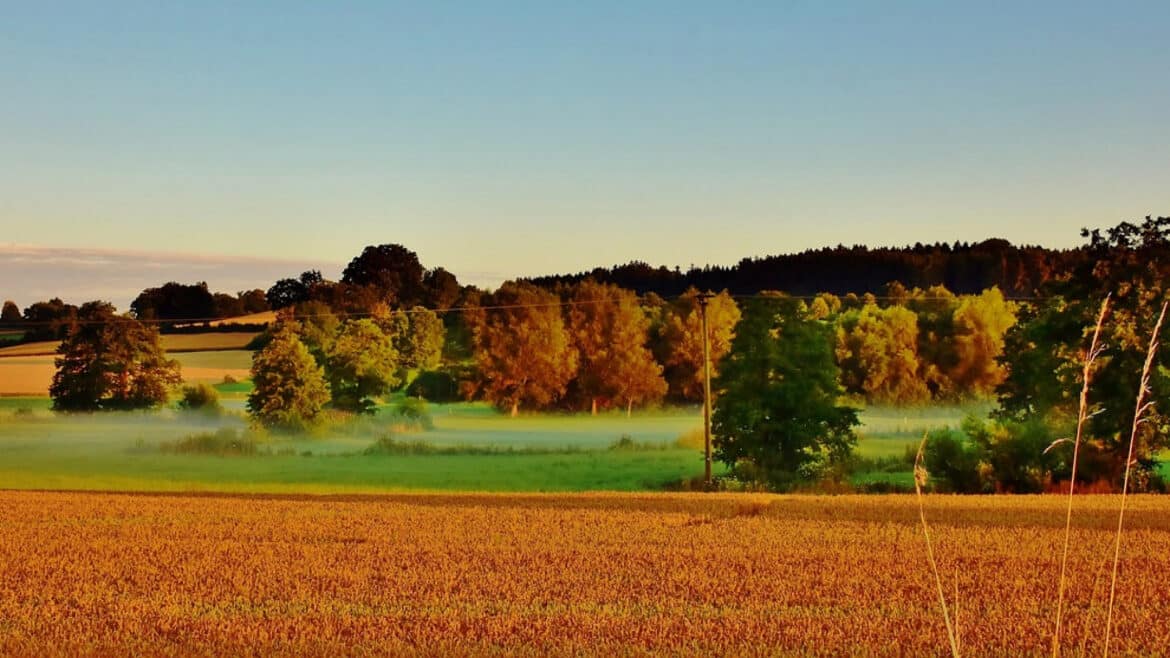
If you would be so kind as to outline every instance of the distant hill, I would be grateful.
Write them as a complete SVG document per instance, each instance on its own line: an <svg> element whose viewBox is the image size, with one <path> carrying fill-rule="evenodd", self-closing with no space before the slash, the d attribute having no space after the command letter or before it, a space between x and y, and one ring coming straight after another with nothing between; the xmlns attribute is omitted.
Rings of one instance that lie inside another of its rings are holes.
<svg viewBox="0 0 1170 658"><path fill-rule="evenodd" d="M862 246L824 248L797 253L744 259L734 266L711 266L686 270L637 262L584 272L535 277L527 280L544 287L574 283L588 277L634 290L641 294L652 292L665 296L679 295L691 286L701 289L728 290L733 294L753 294L763 290L780 290L796 295L866 293L882 294L889 282L898 281L908 287L927 287L940 284L959 294L976 293L995 285L1010 297L1032 296L1046 282L1068 271L1089 257L1084 249L1055 250L1037 246L1016 246L1003 239L990 239L978 243L922 244L898 248L873 248Z"/></svg>

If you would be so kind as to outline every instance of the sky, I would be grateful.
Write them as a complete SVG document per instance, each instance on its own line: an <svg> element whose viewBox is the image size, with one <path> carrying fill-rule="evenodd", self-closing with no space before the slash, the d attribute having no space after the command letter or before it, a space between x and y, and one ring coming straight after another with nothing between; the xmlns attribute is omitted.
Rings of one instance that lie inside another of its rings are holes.
<svg viewBox="0 0 1170 658"><path fill-rule="evenodd" d="M25 305L54 293L75 302L99 295L122 306L144 287L175 279L235 292L318 266L331 279L366 245L397 242L417 251L426 266L443 266L467 282L490 286L510 277L580 270L636 260L687 267L838 244L894 245L997 237L1061 248L1078 244L1078 229L1170 213L1170 41L1170 2L653 2L223 2L219 1L0 2L0 296Z"/></svg>

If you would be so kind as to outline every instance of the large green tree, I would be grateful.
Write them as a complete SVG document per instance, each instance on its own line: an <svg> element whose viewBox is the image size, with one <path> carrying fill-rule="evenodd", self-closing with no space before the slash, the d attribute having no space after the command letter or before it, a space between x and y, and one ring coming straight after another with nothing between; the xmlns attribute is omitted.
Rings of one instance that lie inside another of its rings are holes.
<svg viewBox="0 0 1170 658"><path fill-rule="evenodd" d="M386 335L390 337L398 354L398 361L404 371L432 370L440 365L446 334L444 323L435 312L417 305L408 311L391 311L384 304L375 309L373 317Z"/></svg>
<svg viewBox="0 0 1170 658"><path fill-rule="evenodd" d="M253 356L252 373L254 387L247 400L247 409L254 420L265 427L295 431L304 430L317 422L324 407L330 401L330 394L323 370L297 335L296 323L281 323L275 330L269 343Z"/></svg>
<svg viewBox="0 0 1170 658"><path fill-rule="evenodd" d="M519 282L505 282L494 294L485 296L481 305L468 308L467 319L474 336L475 356L482 395L489 401L516 416L521 406L545 407L563 396L570 380L577 372L578 356L563 320L558 297L529 283Z"/></svg>
<svg viewBox="0 0 1170 658"><path fill-rule="evenodd" d="M601 284L586 279L575 287L568 313L569 329L580 358L580 368L575 387L578 394L596 415L599 405L623 404L629 413L634 405L660 400L665 394L667 386L662 374L663 368L655 360L647 345L650 320L642 309L635 294L611 284Z"/></svg>
<svg viewBox="0 0 1170 658"><path fill-rule="evenodd" d="M1107 294L1111 296L1111 310L1101 339L1105 347L1095 364L1089 398L1092 409L1081 454L1080 478L1121 482L1139 382L1150 334L1163 302L1170 298L1170 217L1148 218L1139 223L1124 222L1105 231L1082 231L1087 243L1082 249L1090 256L1069 275L1043 288L1044 299L1021 310L1018 323L1006 332L1003 360L1009 371L999 390L999 418L1019 426L1041 419L1053 439L1070 435L1076 419L1082 364L1100 305ZM1135 455L1138 465L1137 487L1143 487L1155 477L1155 454L1168 445L1170 425L1170 380L1164 367L1159 367L1151 380L1153 407L1138 433ZM1066 478L1069 452L1064 445L1058 449L1067 459L1051 473L1057 479ZM1163 339L1156 363L1166 365L1170 350Z"/></svg>
<svg viewBox="0 0 1170 658"><path fill-rule="evenodd" d="M846 458L857 441L852 428L859 423L856 410L838 404L841 391L832 348L832 327L811 317L802 303L790 298L776 297L748 301L719 377L714 382L716 397L712 421L716 459L767 480L773 487L784 488L820 476L824 469Z"/></svg>
<svg viewBox="0 0 1170 658"><path fill-rule="evenodd" d="M117 314L113 306L104 302L89 302L82 306L65 339L58 348L59 357L55 361L56 369L50 389L54 409L65 411L125 410L155 407L166 402L169 390L181 382L179 363L167 358L156 327L145 325L132 318Z"/></svg>
<svg viewBox="0 0 1170 658"><path fill-rule="evenodd" d="M332 394L332 403L335 408L360 413L373 413L373 397L385 394L400 384L398 360L399 356L390 339L372 319L347 321L327 353L326 370Z"/></svg>

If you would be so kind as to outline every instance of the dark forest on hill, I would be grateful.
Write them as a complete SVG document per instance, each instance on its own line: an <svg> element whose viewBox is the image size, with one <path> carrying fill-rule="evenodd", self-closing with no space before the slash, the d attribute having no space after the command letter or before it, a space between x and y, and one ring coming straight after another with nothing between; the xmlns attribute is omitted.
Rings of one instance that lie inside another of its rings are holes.
<svg viewBox="0 0 1170 658"><path fill-rule="evenodd" d="M726 290L736 295L754 294L763 290L779 290L802 296L826 292L840 295L884 292L888 283L897 281L909 288L941 285L958 294L976 294L994 285L1010 297L1027 297L1055 278L1070 271L1090 257L1084 248L1057 250L1036 246L1018 246L1001 239L991 239L976 243L943 243L890 248L839 245L792 254L747 258L732 266L710 266L685 270L637 262L584 272L536 277L529 280L542 287L575 283L590 277L599 282L615 284L642 294L653 292L663 296L677 296L692 286L699 289Z"/></svg>

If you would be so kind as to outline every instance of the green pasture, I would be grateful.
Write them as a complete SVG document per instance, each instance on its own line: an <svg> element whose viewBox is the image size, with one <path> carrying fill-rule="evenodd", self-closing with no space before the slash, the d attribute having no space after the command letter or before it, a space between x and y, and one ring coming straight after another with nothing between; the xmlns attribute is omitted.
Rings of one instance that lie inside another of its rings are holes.
<svg viewBox="0 0 1170 658"><path fill-rule="evenodd" d="M148 412L66 415L52 413L47 398L0 398L0 488L36 489L354 492L417 490L511 491L658 490L702 474L701 419L698 408L647 411L628 418L623 414L534 414L511 419L482 402L430 406L434 430L406 430L394 412L394 400L382 406L374 417L334 426L310 436L294 438L270 436L263 439L260 455L241 457L163 453L159 444L222 428L247 429L243 409L247 382L224 386L226 414L212 419L168 409ZM914 410L864 409L859 454L871 458L900 456L930 428L957 424L970 409L936 407ZM363 455L378 437L391 433L399 441L419 441L446 450L438 454ZM909 473L858 473L857 482L908 481ZM637 449L610 449L622 436L633 440ZM489 448L492 454L459 454L465 448Z"/></svg>

